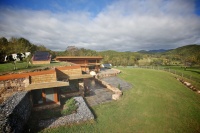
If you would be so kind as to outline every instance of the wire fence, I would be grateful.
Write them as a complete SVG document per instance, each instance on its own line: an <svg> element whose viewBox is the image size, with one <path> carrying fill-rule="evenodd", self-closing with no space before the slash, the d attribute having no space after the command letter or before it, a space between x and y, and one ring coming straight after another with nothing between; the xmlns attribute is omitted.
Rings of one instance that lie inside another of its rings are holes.
<svg viewBox="0 0 200 133"><path fill-rule="evenodd" d="M157 70L162 70L168 72L169 72L176 75L181 77L184 78L194 81L198 83L200 83L200 78L195 77L189 74L187 74L183 72L182 72L179 70L180 71L176 70L175 70L171 68L162 67L158 66L140 66L140 68L152 69Z"/></svg>

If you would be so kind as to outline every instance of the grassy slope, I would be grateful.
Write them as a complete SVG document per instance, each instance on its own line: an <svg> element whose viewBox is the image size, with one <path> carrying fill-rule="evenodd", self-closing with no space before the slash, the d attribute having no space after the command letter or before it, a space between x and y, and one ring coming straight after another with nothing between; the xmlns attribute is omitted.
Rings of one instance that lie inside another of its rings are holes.
<svg viewBox="0 0 200 133"><path fill-rule="evenodd" d="M183 77L187 79L184 80L187 81L191 83L199 90L200 90L200 68L198 67L188 67L185 71L183 67L179 66L166 66L162 68L166 68L167 72L169 68L172 73L176 73L177 75L182 76L183 73Z"/></svg>
<svg viewBox="0 0 200 133"><path fill-rule="evenodd" d="M37 69L48 67L58 66L62 66L69 65L69 63L63 62L51 62L50 64L46 64L32 65L32 64L28 66L30 67L26 68L27 67L27 63L25 62L19 62L15 65L17 66L17 70L12 70L14 69L14 65L11 63L0 64L0 73L11 72L23 71Z"/></svg>
<svg viewBox="0 0 200 133"><path fill-rule="evenodd" d="M187 67L186 71L183 67L179 66L162 66L165 68L169 69L170 67L170 69L175 71L179 73L180 75L182 73L188 75L189 77L189 75L199 80L200 82L200 68L198 67Z"/></svg>
<svg viewBox="0 0 200 133"><path fill-rule="evenodd" d="M88 123L80 125L72 126L66 126L44 131L42 132L159 132L200 132L200 96L188 89L172 77L172 75L168 73L161 71L152 70L144 69L129 69L125 68L127 69L122 69L122 74L119 75L120 77L133 84L133 88L129 90L124 92L122 99L93 107L93 111L94 111L97 117L96 121L93 123Z"/></svg>

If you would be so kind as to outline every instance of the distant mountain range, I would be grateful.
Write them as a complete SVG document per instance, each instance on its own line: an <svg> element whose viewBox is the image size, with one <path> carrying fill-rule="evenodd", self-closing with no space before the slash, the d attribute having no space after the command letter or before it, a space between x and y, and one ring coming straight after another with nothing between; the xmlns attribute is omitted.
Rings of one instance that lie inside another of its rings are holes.
<svg viewBox="0 0 200 133"><path fill-rule="evenodd" d="M137 52L142 53L152 53L150 54L157 53L162 53L167 52L173 49L168 50L164 49L160 49L158 50L151 50L145 51L147 50L141 50Z"/></svg>
<svg viewBox="0 0 200 133"><path fill-rule="evenodd" d="M167 49L169 50L164 49L154 50L148 50L150 51L143 50L137 51L140 53L149 54L160 53L175 54L181 54L185 55L188 54L186 55L191 54L196 54L198 53L199 55L200 51L200 45L194 44L190 45L187 45L173 49Z"/></svg>

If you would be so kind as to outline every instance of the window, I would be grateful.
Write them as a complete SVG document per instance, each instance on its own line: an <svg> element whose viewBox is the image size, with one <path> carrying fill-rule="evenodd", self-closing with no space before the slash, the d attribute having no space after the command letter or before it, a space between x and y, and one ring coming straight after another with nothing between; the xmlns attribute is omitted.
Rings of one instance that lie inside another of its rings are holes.
<svg viewBox="0 0 200 133"><path fill-rule="evenodd" d="M43 103L42 90L33 90L32 93L33 100L33 104L42 104Z"/></svg>

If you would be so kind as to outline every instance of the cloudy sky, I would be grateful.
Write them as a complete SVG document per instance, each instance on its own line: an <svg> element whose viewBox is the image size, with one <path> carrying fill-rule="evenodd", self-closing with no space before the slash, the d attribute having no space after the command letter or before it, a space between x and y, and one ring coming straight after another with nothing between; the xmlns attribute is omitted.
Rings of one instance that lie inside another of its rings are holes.
<svg viewBox="0 0 200 133"><path fill-rule="evenodd" d="M200 44L200 0L0 0L0 37L5 37L8 39L12 37L23 37L27 39L32 43L40 45L43 45L52 50L65 50L69 46L75 46L77 47L101 51L103 50L131 51L161 49L169 49L174 48L188 44Z"/></svg>

